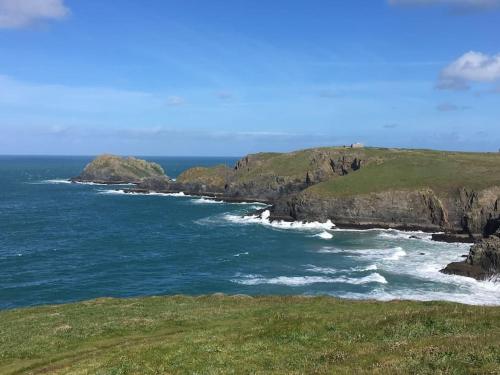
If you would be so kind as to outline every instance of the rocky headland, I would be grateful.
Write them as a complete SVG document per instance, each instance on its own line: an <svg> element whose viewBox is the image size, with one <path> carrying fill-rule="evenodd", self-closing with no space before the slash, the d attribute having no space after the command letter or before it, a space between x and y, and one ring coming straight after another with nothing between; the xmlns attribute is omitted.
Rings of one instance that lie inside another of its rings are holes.
<svg viewBox="0 0 500 375"><path fill-rule="evenodd" d="M289 153L261 153L248 155L238 161L235 166L221 165L209 168L197 167L184 171L175 181L166 177L159 166L141 161L141 168L134 168L135 173L124 174L130 161L136 163L137 159L120 159L112 164L120 166L119 173L106 162L107 157L100 157L86 167L79 179L93 182L110 181L133 182L137 185L131 191L146 192L182 192L186 194L201 195L231 201L255 200L271 204L270 220L324 221L330 220L341 228L389 228L405 230L418 230L441 233L434 235L436 240L467 242L477 242L497 232L500 227L500 153L467 153L418 150L368 148L326 147L303 150ZM461 273L456 268L449 268L449 272ZM469 274L474 277L478 272ZM475 257L474 266L478 264Z"/></svg>
<svg viewBox="0 0 500 375"><path fill-rule="evenodd" d="M156 163L150 162L132 157L121 157L113 155L101 155L96 158L86 166L80 175L75 177L71 178L71 182L89 182L105 184L126 184L130 183L137 184L141 183L145 178L165 182L169 180L161 166Z"/></svg>

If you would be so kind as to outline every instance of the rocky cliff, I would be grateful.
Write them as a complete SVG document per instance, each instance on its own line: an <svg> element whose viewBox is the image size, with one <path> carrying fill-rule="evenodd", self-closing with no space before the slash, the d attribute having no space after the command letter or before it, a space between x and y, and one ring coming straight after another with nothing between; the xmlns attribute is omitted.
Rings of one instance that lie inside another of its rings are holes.
<svg viewBox="0 0 500 375"><path fill-rule="evenodd" d="M221 195L227 198L238 198L255 199L272 202L284 197L298 193L308 187L331 178L344 176L372 163L381 161L379 157L366 154L364 150L354 150L342 148L320 148L316 149L304 150L284 154L276 153L263 153L248 155L238 161L233 168L223 165L210 168L204 168L198 167L187 170L178 177L176 182L165 182L162 191L181 191L192 194L210 194ZM150 181L146 178L139 187L146 190L151 189Z"/></svg>
<svg viewBox="0 0 500 375"><path fill-rule="evenodd" d="M444 231L456 233L467 233L472 239L493 233L498 228L500 217L500 187L494 187L477 190L462 188L446 193L437 192L430 188L421 188L413 190L391 190L358 195L328 196L317 195L307 191L277 201L273 209L273 213L276 217L283 218L288 217L292 220L309 221L331 219L338 227L370 227L425 230L430 231Z"/></svg>
<svg viewBox="0 0 500 375"><path fill-rule="evenodd" d="M465 261L461 262L455 262L450 264L440 272L450 274L471 277L481 280L488 280L497 277L500 272L500 234L495 234L481 240L471 247L470 251Z"/></svg>
<svg viewBox="0 0 500 375"><path fill-rule="evenodd" d="M70 179L75 182L90 182L110 184L131 183L138 183L147 178L155 180L157 184L156 187L163 186L162 184L169 181L164 171L160 165L143 160L130 157L125 158L112 155L101 155L88 164L79 176Z"/></svg>

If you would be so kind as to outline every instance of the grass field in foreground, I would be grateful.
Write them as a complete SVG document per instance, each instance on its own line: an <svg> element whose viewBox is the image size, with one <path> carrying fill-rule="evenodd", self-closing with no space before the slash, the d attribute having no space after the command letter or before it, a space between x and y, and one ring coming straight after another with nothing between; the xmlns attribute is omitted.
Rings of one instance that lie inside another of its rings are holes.
<svg viewBox="0 0 500 375"><path fill-rule="evenodd" d="M231 297L214 295L202 297L153 297L133 299L99 299L80 303L0 311L0 374L185 374L337 374L390 373L437 374L500 373L500 308L475 306L438 302L384 302L340 300L326 297Z"/></svg>

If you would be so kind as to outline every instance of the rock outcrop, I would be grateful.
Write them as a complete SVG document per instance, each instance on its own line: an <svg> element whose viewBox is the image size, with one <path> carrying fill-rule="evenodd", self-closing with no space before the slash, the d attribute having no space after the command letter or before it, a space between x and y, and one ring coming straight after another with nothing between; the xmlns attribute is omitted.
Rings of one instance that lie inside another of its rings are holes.
<svg viewBox="0 0 500 375"><path fill-rule="evenodd" d="M287 216L292 220L306 221L325 220L330 219L339 227L414 229L437 232L444 231L450 234L457 233L462 240L465 233L471 240L479 239L496 231L500 226L500 213L499 209L500 195L500 187L492 187L477 191L473 190L461 189L444 194L440 194L431 189L399 190L393 190L356 195L323 197L306 191L291 197L287 197L276 202L272 214L282 218Z"/></svg>
<svg viewBox="0 0 500 375"><path fill-rule="evenodd" d="M495 234L481 240L472 246L465 261L451 263L444 268L441 272L449 274L471 277L480 280L488 280L497 277L500 273L500 234Z"/></svg>
<svg viewBox="0 0 500 375"><path fill-rule="evenodd" d="M438 231L443 229L447 222L447 214L440 199L430 189L411 191L392 191L361 195L322 198L305 194L300 194L290 199L283 199L277 202L273 209L273 214L282 217L289 216L291 220L308 221L321 221L332 220L338 227L379 228L414 229L432 231Z"/></svg>
<svg viewBox="0 0 500 375"><path fill-rule="evenodd" d="M80 175L71 179L74 182L90 182L108 184L116 184L133 183L137 184L146 179L153 179L158 187L160 182L164 183L169 180L161 166L155 163L132 157L122 157L111 155L101 155L88 164L84 169Z"/></svg>
<svg viewBox="0 0 500 375"><path fill-rule="evenodd" d="M249 155L239 160L233 168L223 165L208 168L198 167L189 169L181 174L176 181L165 182L162 187L162 191L182 191L189 194L218 195L233 199L252 199L273 202L283 197L291 196L300 192L308 187L331 178L341 177L358 170L378 159L367 157L363 150L352 151L341 148L329 148L299 151L287 154L264 153ZM150 181L146 179L138 187L147 190L154 190Z"/></svg>

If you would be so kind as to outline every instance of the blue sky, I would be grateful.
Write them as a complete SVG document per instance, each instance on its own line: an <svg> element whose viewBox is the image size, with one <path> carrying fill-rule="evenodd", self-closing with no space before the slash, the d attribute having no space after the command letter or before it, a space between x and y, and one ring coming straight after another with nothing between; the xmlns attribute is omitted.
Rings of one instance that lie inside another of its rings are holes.
<svg viewBox="0 0 500 375"><path fill-rule="evenodd" d="M96 154L104 152L140 155L239 155L260 151L284 151L322 145L338 145L360 142L374 146L433 148L455 150L497 151L500 147L500 0L354 0L350 1L246 0L151 0L145 1L77 0L0 0L0 154Z"/></svg>

